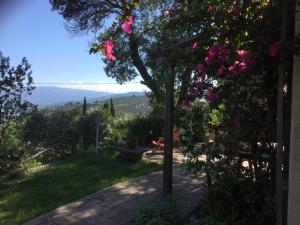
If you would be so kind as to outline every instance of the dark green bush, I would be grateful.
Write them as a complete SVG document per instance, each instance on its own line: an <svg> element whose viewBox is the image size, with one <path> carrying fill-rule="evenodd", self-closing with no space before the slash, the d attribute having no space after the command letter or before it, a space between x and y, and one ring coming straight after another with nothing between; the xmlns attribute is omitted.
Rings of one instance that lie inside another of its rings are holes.
<svg viewBox="0 0 300 225"><path fill-rule="evenodd" d="M269 194L268 186L258 181L254 181L248 178L237 178L230 176L224 176L216 183L211 186L207 191L203 199L200 203L197 211L200 219L207 218L219 221L225 221L224 224L229 225L273 225L274 223L273 204L271 196ZM205 217L200 216L205 214Z"/></svg>
<svg viewBox="0 0 300 225"><path fill-rule="evenodd" d="M132 153L128 151L124 152L122 150L119 154L119 159L129 162L136 162L142 159L142 153L138 153L132 152Z"/></svg>
<svg viewBox="0 0 300 225"><path fill-rule="evenodd" d="M0 146L0 175L2 175L7 174L12 172L17 168L18 168L23 157L25 153L24 145L21 142L17 137L10 134L6 134Z"/></svg>
<svg viewBox="0 0 300 225"><path fill-rule="evenodd" d="M145 208L139 211L129 223L128 225L182 225L182 222L180 217L176 211L176 207L175 206L172 202L171 200L166 200L166 201L151 207Z"/></svg>

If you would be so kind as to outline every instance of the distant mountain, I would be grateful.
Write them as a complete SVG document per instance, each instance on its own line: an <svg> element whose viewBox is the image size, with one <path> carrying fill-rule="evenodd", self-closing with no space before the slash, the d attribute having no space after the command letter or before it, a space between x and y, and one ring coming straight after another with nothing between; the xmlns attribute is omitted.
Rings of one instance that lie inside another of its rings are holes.
<svg viewBox="0 0 300 225"><path fill-rule="evenodd" d="M92 91L79 89L63 88L46 86L44 87L38 87L34 90L32 95L27 97L27 101L28 100L33 103L38 105L39 107L52 106L64 105L65 103L83 101L83 98L86 97L88 102L92 102L100 100L104 100L113 97L113 98L127 96L142 96L145 94L142 92L131 92L127 93L117 94L106 92Z"/></svg>

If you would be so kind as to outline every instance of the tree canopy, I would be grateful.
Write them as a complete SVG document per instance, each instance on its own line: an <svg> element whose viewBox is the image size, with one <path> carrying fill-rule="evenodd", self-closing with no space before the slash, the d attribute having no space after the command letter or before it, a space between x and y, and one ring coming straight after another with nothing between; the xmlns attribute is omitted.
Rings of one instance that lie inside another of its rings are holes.
<svg viewBox="0 0 300 225"><path fill-rule="evenodd" d="M31 112L35 107L33 104L26 100L26 96L30 95L34 89L32 76L31 75L32 73L30 69L31 67L26 58L23 58L21 63L16 67L11 67L9 57L4 57L0 51L0 145L2 141L6 130L9 126L12 121Z"/></svg>

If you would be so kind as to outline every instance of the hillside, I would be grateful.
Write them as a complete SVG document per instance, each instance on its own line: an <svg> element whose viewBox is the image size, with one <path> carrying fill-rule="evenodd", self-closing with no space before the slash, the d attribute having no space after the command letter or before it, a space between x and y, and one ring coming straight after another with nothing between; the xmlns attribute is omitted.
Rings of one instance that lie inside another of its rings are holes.
<svg viewBox="0 0 300 225"><path fill-rule="evenodd" d="M135 115L142 114L148 114L151 110L151 106L149 105L149 101L148 97L144 96L140 96L130 95L132 96L125 97L121 97L113 98L113 102L115 110L117 115L131 114ZM110 99L102 101L98 101L91 103L92 106L99 105L102 107L106 102L110 104Z"/></svg>

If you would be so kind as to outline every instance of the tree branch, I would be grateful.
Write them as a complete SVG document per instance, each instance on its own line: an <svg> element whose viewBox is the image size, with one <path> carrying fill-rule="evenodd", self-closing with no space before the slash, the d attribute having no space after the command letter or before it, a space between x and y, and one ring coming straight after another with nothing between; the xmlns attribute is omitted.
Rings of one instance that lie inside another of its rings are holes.
<svg viewBox="0 0 300 225"><path fill-rule="evenodd" d="M138 51L138 39L132 35L131 35L129 39L129 41L130 55L134 66L136 67L144 81L143 83L149 87L149 88L154 94L155 95L159 96L160 95L160 91L157 85L147 70L147 69L142 61Z"/></svg>

